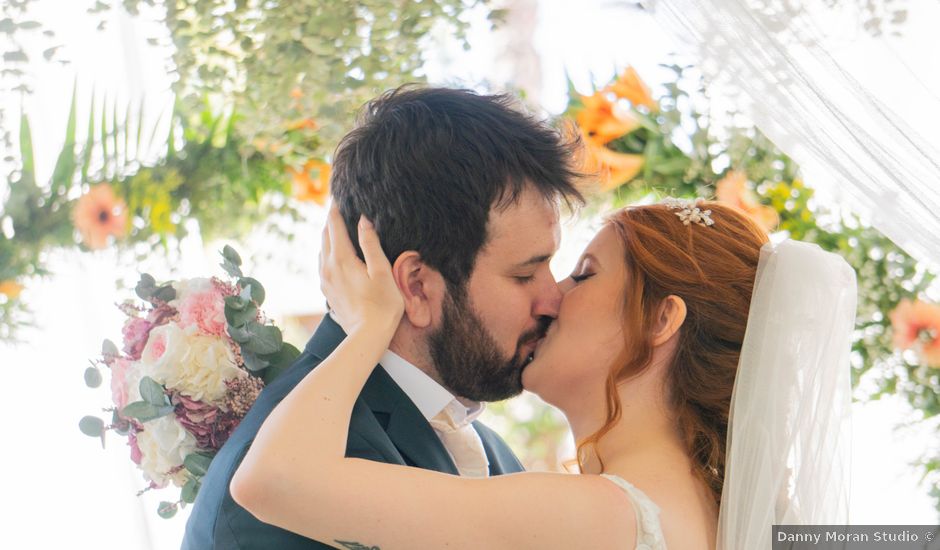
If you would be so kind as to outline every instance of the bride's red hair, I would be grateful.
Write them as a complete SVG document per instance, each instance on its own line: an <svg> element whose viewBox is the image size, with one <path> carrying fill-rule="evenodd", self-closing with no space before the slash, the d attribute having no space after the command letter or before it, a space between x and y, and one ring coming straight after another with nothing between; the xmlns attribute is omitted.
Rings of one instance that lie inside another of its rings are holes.
<svg viewBox="0 0 940 550"><path fill-rule="evenodd" d="M710 209L714 225L707 227L698 224L684 225L674 211L661 204L623 208L606 220L617 232L623 244L628 275L622 298L626 343L624 355L611 369L606 385L607 419L602 428L578 444L579 465L586 446L596 444L621 417L621 404L616 389L618 384L640 373L650 365L653 351L651 329L655 315L662 300L671 294L682 298L686 304L687 316L679 332L678 346L666 373L667 398L697 475L706 483L719 503L724 477L727 429L731 396L745 330L761 247L769 240L766 232L742 212L716 202L706 201L701 209Z"/></svg>

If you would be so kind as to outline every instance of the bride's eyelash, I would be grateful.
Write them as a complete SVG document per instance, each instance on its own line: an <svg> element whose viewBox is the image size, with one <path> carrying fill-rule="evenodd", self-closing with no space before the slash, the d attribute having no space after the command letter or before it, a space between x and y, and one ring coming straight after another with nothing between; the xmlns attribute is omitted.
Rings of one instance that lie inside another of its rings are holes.
<svg viewBox="0 0 940 550"><path fill-rule="evenodd" d="M578 275L572 275L571 278L577 283L581 282L589 278L595 274L591 273L584 273L586 274Z"/></svg>

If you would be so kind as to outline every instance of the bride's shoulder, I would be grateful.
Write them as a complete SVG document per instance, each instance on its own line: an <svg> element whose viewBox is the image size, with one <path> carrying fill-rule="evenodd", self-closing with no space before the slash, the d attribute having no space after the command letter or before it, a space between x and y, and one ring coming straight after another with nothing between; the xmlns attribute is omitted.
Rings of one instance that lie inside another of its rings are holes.
<svg viewBox="0 0 940 550"><path fill-rule="evenodd" d="M646 542L650 548L665 548L665 541L669 540L671 547L690 548L714 548L717 525L717 506L703 485L691 476L678 475L663 477L605 475L609 480L622 489L633 505L636 515L638 540Z"/></svg>
<svg viewBox="0 0 940 550"><path fill-rule="evenodd" d="M636 532L637 548L648 548L654 550L665 549L665 537L660 520L661 508L644 492L622 477L612 474L600 474L621 489L626 497L631 503L634 515Z"/></svg>
<svg viewBox="0 0 940 550"><path fill-rule="evenodd" d="M512 509L516 509L516 526L530 522L541 526L542 536L551 541L545 548L577 548L586 547L609 548L622 546L622 541L636 540L636 525L633 504L618 486L598 475L547 473L534 473L528 472L488 478L494 486L500 487L501 501ZM530 540L525 546L531 546Z"/></svg>

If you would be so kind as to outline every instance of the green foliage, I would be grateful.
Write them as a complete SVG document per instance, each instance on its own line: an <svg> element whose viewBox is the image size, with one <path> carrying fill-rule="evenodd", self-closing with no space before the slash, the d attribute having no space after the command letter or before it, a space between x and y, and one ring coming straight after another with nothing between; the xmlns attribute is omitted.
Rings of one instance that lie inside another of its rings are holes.
<svg viewBox="0 0 940 550"><path fill-rule="evenodd" d="M478 0L430 0L414 2L296 0L276 3L259 0L166 0L157 3L172 41L172 61L177 77L174 88L185 113L197 112L202 99L209 96L215 103L232 105L240 115L237 133L249 143L280 143L278 156L295 165L311 157L323 156L349 128L356 110L366 101L385 90L410 81L422 81L423 50L430 32L440 21L446 24L462 39L468 24L460 18L464 11L484 1ZM285 140L285 130L295 120L314 119L317 129L295 134L292 140ZM152 0L123 0L122 5L133 13ZM117 2L99 2L96 11L107 9Z"/></svg>

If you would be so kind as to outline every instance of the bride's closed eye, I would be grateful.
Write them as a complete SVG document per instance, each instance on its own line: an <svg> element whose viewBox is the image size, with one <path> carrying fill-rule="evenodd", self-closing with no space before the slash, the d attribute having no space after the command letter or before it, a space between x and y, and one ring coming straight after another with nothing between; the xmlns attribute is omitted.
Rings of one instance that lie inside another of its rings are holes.
<svg viewBox="0 0 940 550"><path fill-rule="evenodd" d="M593 276L594 274L595 273L586 272L588 273L583 273L579 275L570 275L571 279L577 283L579 283Z"/></svg>

